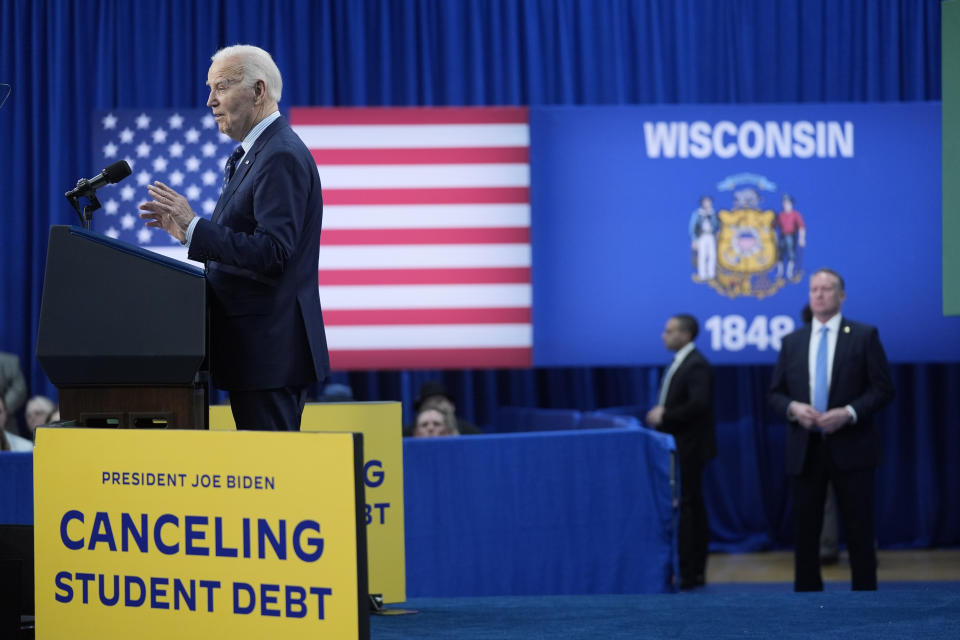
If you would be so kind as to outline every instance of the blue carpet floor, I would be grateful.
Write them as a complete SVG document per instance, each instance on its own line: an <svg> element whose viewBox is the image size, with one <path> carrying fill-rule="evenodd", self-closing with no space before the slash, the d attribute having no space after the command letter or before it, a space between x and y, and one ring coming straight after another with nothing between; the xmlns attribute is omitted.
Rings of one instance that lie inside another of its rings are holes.
<svg viewBox="0 0 960 640"><path fill-rule="evenodd" d="M426 639L491 640L611 638L662 638L695 639L712 638L841 639L845 640L925 638L957 640L960 636L960 582L882 583L878 592L850 592L848 584L829 583L823 593L793 594L789 584L713 585L696 591L677 594L413 599L401 605L388 605L388 609L409 608L420 612L410 616L371 616L371 638L375 640Z"/></svg>

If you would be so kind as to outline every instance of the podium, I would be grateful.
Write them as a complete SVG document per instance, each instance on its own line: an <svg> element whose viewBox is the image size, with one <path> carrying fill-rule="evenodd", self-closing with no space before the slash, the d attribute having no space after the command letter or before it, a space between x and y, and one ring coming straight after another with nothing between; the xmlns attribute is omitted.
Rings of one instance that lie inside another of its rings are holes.
<svg viewBox="0 0 960 640"><path fill-rule="evenodd" d="M86 427L147 427L207 428L208 402L206 284L203 271L179 261L77 227L52 226L50 233L38 330L36 353L39 363L59 390L61 418Z"/></svg>

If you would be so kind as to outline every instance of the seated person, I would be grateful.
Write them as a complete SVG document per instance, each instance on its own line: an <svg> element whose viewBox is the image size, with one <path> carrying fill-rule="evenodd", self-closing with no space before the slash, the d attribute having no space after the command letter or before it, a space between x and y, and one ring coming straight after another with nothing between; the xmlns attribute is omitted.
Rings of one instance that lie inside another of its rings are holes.
<svg viewBox="0 0 960 640"><path fill-rule="evenodd" d="M435 408L425 408L420 411L415 420L411 435L414 437L433 437L452 436L459 435L451 416Z"/></svg>
<svg viewBox="0 0 960 640"><path fill-rule="evenodd" d="M4 401L7 414L7 429L13 433L19 433L18 423L15 417L17 413L23 406L27 396L27 385L20 367L19 357L11 353L0 352L0 396Z"/></svg>
<svg viewBox="0 0 960 640"><path fill-rule="evenodd" d="M4 430L7 423L8 413L6 409L6 403L0 395L0 450L9 451L33 451L33 443L29 440L13 433L8 433Z"/></svg>
<svg viewBox="0 0 960 640"><path fill-rule="evenodd" d="M428 407L437 409L449 416L453 421L458 434L471 435L484 433L477 426L466 420L456 416L456 407L454 397L440 381L427 381L422 386L414 404L414 411L419 412Z"/></svg>
<svg viewBox="0 0 960 640"><path fill-rule="evenodd" d="M53 402L47 397L41 395L37 395L28 400L25 411L25 416L28 432L31 439L35 439L35 431L37 426L51 423L51 417L56 408Z"/></svg>

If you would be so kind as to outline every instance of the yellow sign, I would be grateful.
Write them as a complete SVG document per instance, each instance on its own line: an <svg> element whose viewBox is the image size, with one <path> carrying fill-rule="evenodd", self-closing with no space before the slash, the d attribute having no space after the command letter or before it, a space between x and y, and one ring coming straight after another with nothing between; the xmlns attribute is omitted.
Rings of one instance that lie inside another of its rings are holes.
<svg viewBox="0 0 960 640"><path fill-rule="evenodd" d="M364 438L364 480L365 484L369 588L370 592L382 595L384 603L396 603L405 601L405 560L401 404L397 402L356 402L352 403L321 403L305 405L301 431L348 431L362 433ZM210 406L210 428L214 430L235 429L230 406Z"/></svg>
<svg viewBox="0 0 960 640"><path fill-rule="evenodd" d="M355 435L272 432L224 433L188 430L43 429L38 430L34 467L37 638L318 638L369 638L366 587L358 518L359 469Z"/></svg>

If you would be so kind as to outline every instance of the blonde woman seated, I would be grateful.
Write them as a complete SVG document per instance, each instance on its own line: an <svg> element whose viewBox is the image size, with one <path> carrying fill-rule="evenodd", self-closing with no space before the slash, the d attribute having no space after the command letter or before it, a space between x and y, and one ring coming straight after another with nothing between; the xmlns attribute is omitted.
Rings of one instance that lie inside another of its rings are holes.
<svg viewBox="0 0 960 640"><path fill-rule="evenodd" d="M447 413L435 408L424 408L417 415L412 432L413 437L429 437L452 436L459 435L453 418Z"/></svg>

